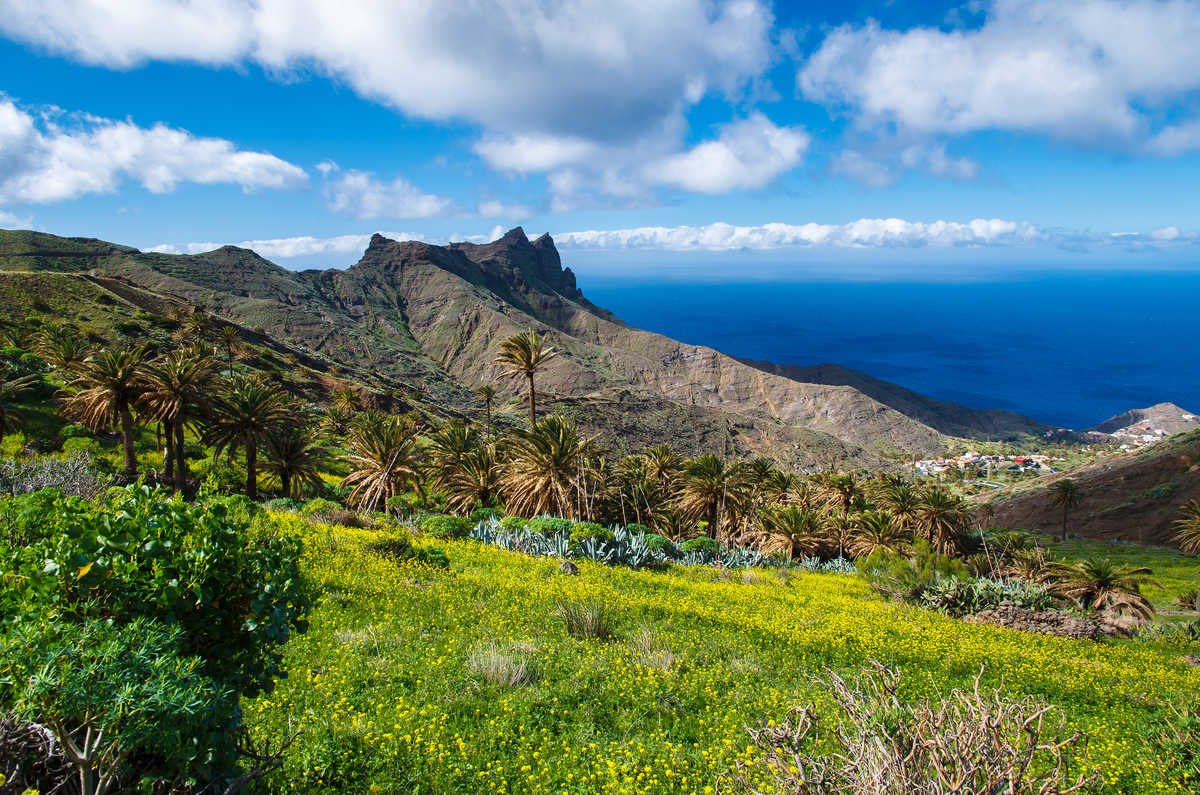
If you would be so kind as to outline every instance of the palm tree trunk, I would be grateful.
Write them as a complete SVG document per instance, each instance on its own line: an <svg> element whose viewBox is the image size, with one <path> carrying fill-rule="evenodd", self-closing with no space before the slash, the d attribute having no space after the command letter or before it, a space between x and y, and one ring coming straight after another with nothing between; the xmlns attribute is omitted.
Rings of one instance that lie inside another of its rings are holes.
<svg viewBox="0 0 1200 795"><path fill-rule="evenodd" d="M291 479L290 473L286 470L281 470L279 473L281 484L281 489L285 498L292 498Z"/></svg>
<svg viewBox="0 0 1200 795"><path fill-rule="evenodd" d="M719 509L717 501L713 501L710 510L710 534L713 539L717 540L719 517Z"/></svg>
<svg viewBox="0 0 1200 795"><path fill-rule="evenodd" d="M124 472L127 479L131 481L137 476L137 461L133 438L134 426L132 414L128 408L121 408L120 413L120 419L124 458Z"/></svg>
<svg viewBox="0 0 1200 795"><path fill-rule="evenodd" d="M536 401L534 381L534 377L532 373L527 374L529 393L530 430L534 430L536 422Z"/></svg>
<svg viewBox="0 0 1200 795"><path fill-rule="evenodd" d="M178 493L183 494L186 488L188 470L184 446L184 423L182 417L178 417L175 422L174 427L176 464L175 469L175 485Z"/></svg>
<svg viewBox="0 0 1200 795"><path fill-rule="evenodd" d="M256 460L257 452L256 441L247 436L246 441L246 468L247 472L246 489L247 496L252 500L257 500L257 483Z"/></svg>
<svg viewBox="0 0 1200 795"><path fill-rule="evenodd" d="M1063 514L1061 535L1061 539L1063 542L1067 541L1068 515L1068 508L1064 507Z"/></svg>
<svg viewBox="0 0 1200 795"><path fill-rule="evenodd" d="M175 482L175 443L171 423L159 423L159 435L166 438L163 447L163 461L162 478L164 482ZM165 426L165 434L161 433Z"/></svg>

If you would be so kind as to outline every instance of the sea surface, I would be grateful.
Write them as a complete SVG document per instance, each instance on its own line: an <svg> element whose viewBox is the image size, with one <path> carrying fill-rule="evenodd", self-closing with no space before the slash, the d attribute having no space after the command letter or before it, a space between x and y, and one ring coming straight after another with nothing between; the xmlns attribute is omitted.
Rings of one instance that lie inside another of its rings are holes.
<svg viewBox="0 0 1200 795"><path fill-rule="evenodd" d="M1099 423L1115 413L1168 400L1200 413L1200 273L1149 273L1077 272L1002 280L939 283L827 281L681 284L677 281L580 279L588 298L633 325L691 343L714 347L731 355L786 364L836 363L935 397L975 408L1011 409L1052 425L1078 429Z"/></svg>

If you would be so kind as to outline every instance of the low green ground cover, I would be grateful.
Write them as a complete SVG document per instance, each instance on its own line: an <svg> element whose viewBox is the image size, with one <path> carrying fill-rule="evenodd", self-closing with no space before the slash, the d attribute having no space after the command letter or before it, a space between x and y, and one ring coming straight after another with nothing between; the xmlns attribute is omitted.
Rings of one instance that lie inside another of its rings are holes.
<svg viewBox="0 0 1200 795"><path fill-rule="evenodd" d="M1088 735L1086 764L1099 768L1107 792L1176 792L1186 788L1174 763L1157 751L1152 741L1170 701L1196 691L1200 672L1182 660L1192 645L1079 642L963 623L948 616L880 600L857 575L752 572L673 567L664 572L635 571L580 561L578 576L560 574L554 559L536 559L467 541L431 539L449 555L449 569L408 563L365 551L389 533L313 524L296 515L281 515L279 521L307 542L302 568L320 594L308 634L290 640L284 662L290 676L272 693L245 704L247 723L259 739L299 735L266 785L275 792L704 792L720 786L724 772L754 755L745 726L782 716L790 706L811 701L827 712L831 701L811 677L827 668L851 671L876 658L903 671L905 698L943 695L985 669L984 683L1058 705L1069 726ZM603 632L571 635L565 616L576 626L581 613L599 622Z"/></svg>

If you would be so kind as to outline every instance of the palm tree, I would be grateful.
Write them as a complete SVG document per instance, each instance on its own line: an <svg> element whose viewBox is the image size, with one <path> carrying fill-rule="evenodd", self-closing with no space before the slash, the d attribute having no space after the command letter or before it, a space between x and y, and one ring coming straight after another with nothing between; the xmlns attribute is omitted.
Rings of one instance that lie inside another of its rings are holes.
<svg viewBox="0 0 1200 795"><path fill-rule="evenodd" d="M265 469L279 478L283 497L298 499L302 496L306 486L316 488L321 484L320 470L325 460L325 451L309 425L280 425L266 436L265 451L267 462Z"/></svg>
<svg viewBox="0 0 1200 795"><path fill-rule="evenodd" d="M489 437L493 436L492 417L492 407L497 394L495 388L490 385L485 385L477 388L476 393L485 404L485 409L486 423Z"/></svg>
<svg viewBox="0 0 1200 795"><path fill-rule="evenodd" d="M434 488L442 488L450 475L458 470L463 458L478 447L479 439L476 431L459 420L453 420L434 433L430 435L427 452L429 477Z"/></svg>
<svg viewBox="0 0 1200 795"><path fill-rule="evenodd" d="M855 519L855 528L849 548L851 555L858 557L868 556L875 551L881 549L899 554L908 543L909 535L900 520L891 512L880 510L869 510L857 515Z"/></svg>
<svg viewBox="0 0 1200 795"><path fill-rule="evenodd" d="M785 506L775 508L764 513L760 520L761 526L764 534L763 545L767 551L783 551L790 563L797 554L807 556L813 555L828 542L823 532L824 528L823 518L818 511L796 506Z"/></svg>
<svg viewBox="0 0 1200 795"><path fill-rule="evenodd" d="M235 453L238 447L245 448L246 466L246 495L257 500L257 456L259 447L276 428L292 416L289 398L281 388L253 377L243 375L229 381L213 402L213 421L208 430L207 441L214 445L214 456L226 448Z"/></svg>
<svg viewBox="0 0 1200 795"><path fill-rule="evenodd" d="M145 391L141 398L148 415L165 426L167 443L164 458L164 468L168 475L173 474L175 489L183 493L188 475L184 444L185 425L196 422L207 414L209 405L208 388L215 375L215 364L209 356L194 351L185 350L172 353L160 360L147 364L144 368Z"/></svg>
<svg viewBox="0 0 1200 795"><path fill-rule="evenodd" d="M1070 511L1079 503L1080 499L1078 484L1073 479L1063 479L1053 484L1051 488L1053 506L1062 508L1062 514L1061 537L1063 541L1067 541L1068 522Z"/></svg>
<svg viewBox="0 0 1200 795"><path fill-rule="evenodd" d="M657 481L660 486L667 489L673 489L682 470L682 459L672 451L666 444L648 447L642 455L645 461L647 476Z"/></svg>
<svg viewBox="0 0 1200 795"><path fill-rule="evenodd" d="M196 308L184 318L181 330L177 335L185 339L189 339L194 343L202 342L207 335L210 323L207 316L203 310Z"/></svg>
<svg viewBox="0 0 1200 795"><path fill-rule="evenodd" d="M714 539L719 538L722 521L739 509L747 491L743 465L737 462L729 464L714 454L704 454L688 462L681 475L677 496L678 506L691 521L707 520L709 524L709 533Z"/></svg>
<svg viewBox="0 0 1200 795"><path fill-rule="evenodd" d="M915 513L915 526L937 551L942 554L952 554L959 537L964 533L970 520L970 513L964 501L941 486L933 486L923 491Z"/></svg>
<svg viewBox="0 0 1200 795"><path fill-rule="evenodd" d="M15 377L5 374L0 377L0 437L19 427L23 427L25 423L24 415L10 405L15 398L32 387L39 379L38 374L31 374Z"/></svg>
<svg viewBox="0 0 1200 795"><path fill-rule="evenodd" d="M1155 612L1153 605L1140 591L1142 586L1163 587L1150 578L1151 570L1145 567L1114 566L1108 559L1087 559L1076 565L1062 564L1057 568L1056 578L1058 590L1065 595L1075 599L1082 608L1112 613L1116 615L1130 615L1141 621L1151 621Z"/></svg>
<svg viewBox="0 0 1200 795"><path fill-rule="evenodd" d="M340 413L348 415L352 415L362 410L363 406L361 396L358 391L351 387L343 387L334 391L331 405Z"/></svg>
<svg viewBox="0 0 1200 795"><path fill-rule="evenodd" d="M881 484L878 491L878 497L883 506L893 514L903 527L911 527L915 521L917 508L920 502L920 495L917 489L910 481L898 476L888 476Z"/></svg>
<svg viewBox="0 0 1200 795"><path fill-rule="evenodd" d="M826 472L814 478L820 490L826 497L831 506L838 507L845 513L851 512L862 499L862 488L857 476L853 473L844 473Z"/></svg>
<svg viewBox="0 0 1200 795"><path fill-rule="evenodd" d="M217 333L217 344L226 354L228 366L228 377L233 379L233 363L236 352L240 346L240 336L236 327L231 324L221 325Z"/></svg>
<svg viewBox="0 0 1200 795"><path fill-rule="evenodd" d="M57 370L70 370L87 357L89 350L83 338L70 326L62 325L48 325L41 330L37 337L34 347L35 352L51 363Z"/></svg>
<svg viewBox="0 0 1200 795"><path fill-rule="evenodd" d="M142 373L147 354L146 347L127 347L116 349L107 349L91 356L78 364L68 385L76 391L65 401L68 411L78 416L83 423L95 429L107 428L119 424L124 456L124 475L131 480L137 475L137 460L134 445L134 424L133 409L145 390Z"/></svg>
<svg viewBox="0 0 1200 795"><path fill-rule="evenodd" d="M417 441L414 423L401 416L372 411L360 415L353 424L347 439L349 453L345 459L352 471L343 479L343 485L354 487L348 499L352 504L369 511L376 510L381 502L386 506L387 502L402 491L405 485L418 482L421 453Z"/></svg>
<svg viewBox="0 0 1200 795"><path fill-rule="evenodd" d="M559 351L546 345L546 339L531 329L515 335L501 342L495 363L503 368L500 374L505 377L522 376L526 377L529 393L530 430L536 424L536 400L534 378L537 371L547 362L558 355Z"/></svg>
<svg viewBox="0 0 1200 795"><path fill-rule="evenodd" d="M505 448L507 460L501 480L507 511L513 515L529 517L545 514L574 519L580 515L583 474L587 456L595 439L582 436L572 421L553 413L537 423L530 431L517 430Z"/></svg>
<svg viewBox="0 0 1200 795"><path fill-rule="evenodd" d="M1182 507L1182 515L1175 522L1177 532L1175 537L1180 546L1184 551L1194 554L1200 553L1200 503L1193 499ZM1200 588L1198 588L1194 607L1196 611L1200 613Z"/></svg>
<svg viewBox="0 0 1200 795"><path fill-rule="evenodd" d="M467 514L476 506L487 507L493 503L500 489L500 469L497 463L497 453L495 444L490 443L481 445L469 451L458 460L453 468L444 473L442 484L447 496L447 506L452 513Z"/></svg>

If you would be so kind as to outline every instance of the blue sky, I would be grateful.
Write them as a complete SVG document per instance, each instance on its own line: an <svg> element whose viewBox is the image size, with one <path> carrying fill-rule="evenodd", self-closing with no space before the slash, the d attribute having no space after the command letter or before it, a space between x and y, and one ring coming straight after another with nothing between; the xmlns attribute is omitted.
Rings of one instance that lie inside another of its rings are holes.
<svg viewBox="0 0 1200 795"><path fill-rule="evenodd" d="M158 0L0 0L0 227L29 227L182 253L251 240L259 252L289 267L351 264L371 232L430 240L485 239L512 225L555 235L569 260L616 272L662 266L715 270L736 261L740 273L779 276L805 269L943 269L955 264L1006 269L1044 267L1193 268L1200 259L1200 80L1194 45L1200 38L1200 3L1195 0L775 3L752 0L666 0L659 2L494 0L469 4L259 0L253 3Z"/></svg>

